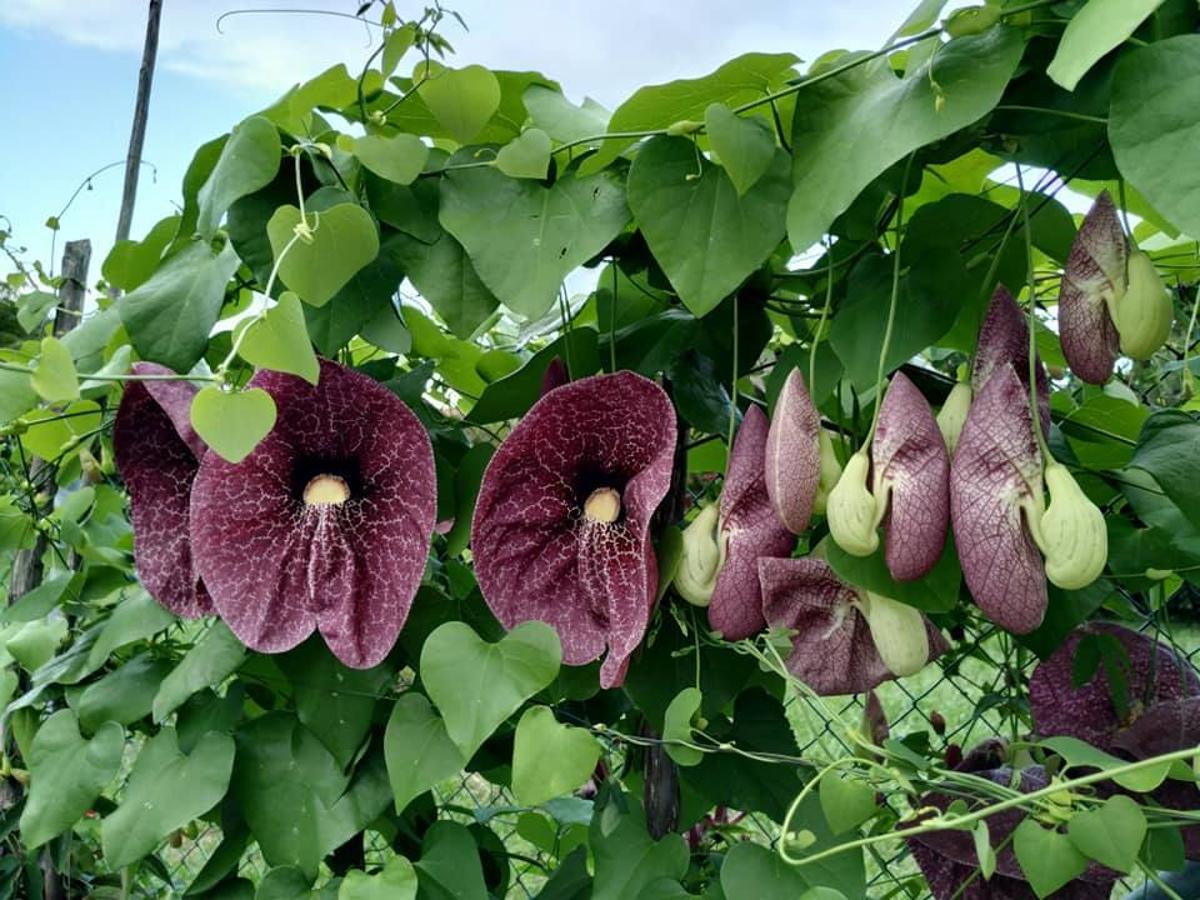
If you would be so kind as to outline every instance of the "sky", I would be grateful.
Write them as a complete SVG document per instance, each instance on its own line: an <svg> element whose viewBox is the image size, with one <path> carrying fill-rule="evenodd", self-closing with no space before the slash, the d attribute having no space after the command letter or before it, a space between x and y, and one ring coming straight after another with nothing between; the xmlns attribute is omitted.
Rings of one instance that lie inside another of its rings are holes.
<svg viewBox="0 0 1200 900"><path fill-rule="evenodd" d="M5 0L0 3L0 84L5 84L9 123L0 157L0 217L0 227L12 232L11 244L28 246L27 258L51 262L51 233L44 224L98 168L118 163L93 178L62 217L56 256L65 240L87 237L93 241L92 282L113 241L148 4L140 0ZM469 32L450 20L442 30L457 50L450 65L480 63L493 68L540 71L559 82L574 102L589 96L612 109L640 86L705 74L739 53L792 51L808 63L827 50L877 48L898 27L916 1L894 0L667 0L445 0L466 22ZM274 11L220 16L239 7L219 0L164 0L159 51L144 151L145 160L131 236L139 240L157 220L176 211L182 177L195 148L266 106L292 86L341 61L355 72L373 49L364 24L347 19ZM281 10L300 7L354 13L358 0L257 0L240 8ZM400 17L416 17L425 3L394 0ZM0 273L12 268L0 259Z"/></svg>

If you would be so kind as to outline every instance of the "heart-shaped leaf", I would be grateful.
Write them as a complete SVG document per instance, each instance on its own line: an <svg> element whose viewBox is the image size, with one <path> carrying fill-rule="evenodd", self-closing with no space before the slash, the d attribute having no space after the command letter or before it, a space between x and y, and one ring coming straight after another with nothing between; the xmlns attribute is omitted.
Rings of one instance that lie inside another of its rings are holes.
<svg viewBox="0 0 1200 900"><path fill-rule="evenodd" d="M985 880L989 880L996 870L997 860L995 852L991 845L989 828L986 820L980 820L972 830L973 841L981 875Z"/></svg>
<svg viewBox="0 0 1200 900"><path fill-rule="evenodd" d="M172 832L211 809L227 792L236 746L228 734L208 732L186 757L179 749L175 729L168 727L161 730L142 747L125 787L120 806L104 820L101 831L105 861L115 870L136 862L151 851Z"/></svg>
<svg viewBox="0 0 1200 900"><path fill-rule="evenodd" d="M196 228L204 236L211 239L223 215L235 201L270 184L280 167L281 147L279 134L274 124L264 116L252 116L233 128L210 175L197 196L199 210Z"/></svg>
<svg viewBox="0 0 1200 900"><path fill-rule="evenodd" d="M551 138L543 131L535 127L524 132L499 150L495 162L496 167L506 175L516 178L544 179L547 174L550 160Z"/></svg>
<svg viewBox="0 0 1200 900"><path fill-rule="evenodd" d="M340 203L318 213L309 214L307 223L311 231L311 243L298 239L281 259L281 255L295 235L295 227L301 223L300 211L292 205L281 206L267 222L267 232L278 269L279 279L311 306L323 306L362 269L377 257L379 249L377 229L369 213L355 203Z"/></svg>
<svg viewBox="0 0 1200 900"><path fill-rule="evenodd" d="M864 784L849 777L845 777L833 771L822 778L819 787L819 797L821 806L831 831L836 835L849 831L874 815L877 810L874 790Z"/></svg>
<svg viewBox="0 0 1200 900"><path fill-rule="evenodd" d="M21 435L21 442L26 452L50 460L57 458L68 441L93 433L100 427L102 415L99 405L92 400L79 400L68 405L60 411L53 409L38 409L30 412L23 418L27 425L25 433ZM0 390L7 389L7 385L0 383Z"/></svg>
<svg viewBox="0 0 1200 900"><path fill-rule="evenodd" d="M34 291L21 295L17 301L17 322L28 335L38 329L46 318L47 313L57 305L58 301L57 295L43 291Z"/></svg>
<svg viewBox="0 0 1200 900"><path fill-rule="evenodd" d="M396 856L387 861L383 868L374 876L360 870L351 870L344 876L337 895L337 900L414 900L417 894L418 882L416 871L407 858Z"/></svg>
<svg viewBox="0 0 1200 900"><path fill-rule="evenodd" d="M529 708L522 716L515 731L512 771L512 789L518 804L535 806L572 791L584 784L593 773L600 754L600 745L587 730L558 723L551 709L542 705Z"/></svg>
<svg viewBox="0 0 1200 900"><path fill-rule="evenodd" d="M679 766L696 766L705 758L702 751L670 742L677 741L692 742L692 720L700 708L703 699L701 691L694 687L683 688L672 700L665 711L662 735L667 753Z"/></svg>
<svg viewBox="0 0 1200 900"><path fill-rule="evenodd" d="M1068 836L1051 829L1044 828L1031 818L1025 818L1013 831L1012 844L1018 863L1038 897L1043 898L1053 893L1082 874L1087 866L1087 858L1077 850Z"/></svg>
<svg viewBox="0 0 1200 900"><path fill-rule="evenodd" d="M699 317L709 313L763 263L784 237L786 208L791 189L787 157L782 151L775 155L766 173L741 197L726 171L704 159L690 139L679 137L657 137L643 145L633 163L628 176L628 201L650 248L686 307Z"/></svg>
<svg viewBox="0 0 1200 900"><path fill-rule="evenodd" d="M705 127L711 146L734 186L739 196L743 196L768 170L775 157L776 143L774 135L765 123L755 118L738 116L724 104L714 103L707 108L705 114Z"/></svg>
<svg viewBox="0 0 1200 900"><path fill-rule="evenodd" d="M533 695L551 683L558 673L561 660L561 647L557 633L543 622L530 621L519 625L497 643L491 644L481 640L470 626L462 622L448 622L438 627L426 640L421 652L420 673L429 695L442 714L449 737L468 760L497 727Z"/></svg>
<svg viewBox="0 0 1200 900"><path fill-rule="evenodd" d="M1097 808L1076 813L1068 823L1068 836L1076 848L1088 857L1112 869L1128 874L1133 870L1147 830L1147 821L1139 805L1127 795L1114 795Z"/></svg>
<svg viewBox="0 0 1200 900"><path fill-rule="evenodd" d="M198 691L217 684L238 668L246 654L246 649L225 624L218 618L212 626L190 649L176 667L162 682L154 698L152 712L154 722L159 723Z"/></svg>
<svg viewBox="0 0 1200 900"><path fill-rule="evenodd" d="M25 847L34 849L70 827L81 818L104 788L113 780L119 769L124 748L124 729L116 723L107 723L100 727L89 742L80 735L75 714L71 709L64 709L52 715L37 730L28 759L31 775L29 791L20 820L21 839Z"/></svg>
<svg viewBox="0 0 1200 900"><path fill-rule="evenodd" d="M443 780L461 772L467 761L447 733L445 724L422 694L410 691L397 700L388 721L384 741L385 758L397 812L402 813L411 800Z"/></svg>
<svg viewBox="0 0 1200 900"><path fill-rule="evenodd" d="M413 182L422 171L429 156L429 147L416 134L400 133L392 136L370 134L354 139L352 143L353 153L367 169L383 178L401 185L407 185Z"/></svg>
<svg viewBox="0 0 1200 900"><path fill-rule="evenodd" d="M45 337L41 343L41 351L31 377L31 386L43 400L53 403L80 399L79 380L71 354L64 344L55 337Z"/></svg>
<svg viewBox="0 0 1200 900"><path fill-rule="evenodd" d="M319 377L319 366L308 335L303 309L297 294L286 290L280 297L277 304L265 312L262 318L251 322L247 327L239 348L240 355L254 367L295 374L316 385Z"/></svg>
<svg viewBox="0 0 1200 900"><path fill-rule="evenodd" d="M496 76L488 69L479 65L472 65L459 69L451 69L432 61L421 61L414 70L413 79L420 97L440 124L461 144L466 144L474 138L497 110L501 99L501 88Z"/></svg>
<svg viewBox="0 0 1200 900"><path fill-rule="evenodd" d="M562 177L549 189L527 179L513 179L490 167L450 172L442 178L439 221L465 248L480 279L509 309L534 320L550 308L565 276L598 253L623 230L629 218L622 180L612 172L586 178Z"/></svg>
<svg viewBox="0 0 1200 900"><path fill-rule="evenodd" d="M198 391L191 405L191 422L194 429L211 449L228 461L235 464L243 460L272 429L276 418L275 402L267 392L259 388L227 393L213 384Z"/></svg>

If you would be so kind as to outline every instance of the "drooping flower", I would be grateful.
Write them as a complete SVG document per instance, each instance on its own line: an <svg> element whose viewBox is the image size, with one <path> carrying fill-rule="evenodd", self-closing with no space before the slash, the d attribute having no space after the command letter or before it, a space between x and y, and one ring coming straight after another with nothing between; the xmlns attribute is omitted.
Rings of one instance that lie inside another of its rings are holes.
<svg viewBox="0 0 1200 900"><path fill-rule="evenodd" d="M1152 260L1142 251L1134 251L1128 258L1128 285L1116 308L1116 327L1119 335L1121 351L1131 358L1139 360L1149 359L1166 341L1169 335L1174 313L1170 297Z"/></svg>
<svg viewBox="0 0 1200 900"><path fill-rule="evenodd" d="M192 618L212 613L212 602L194 567L188 529L189 506L193 481L207 448L191 426L189 411L196 388L185 381L152 380L128 382L115 419L113 439L116 462L130 496L135 563L139 577L150 594L167 609L182 617ZM139 376L169 376L175 373L155 363L137 362L131 370Z"/></svg>
<svg viewBox="0 0 1200 900"><path fill-rule="evenodd" d="M566 664L579 665L606 655L600 681L606 688L622 683L629 658L644 636L656 595L657 564L649 533L652 515L670 487L676 440L676 415L667 394L654 382L629 371L581 379L554 389L541 398L503 441L484 473L474 514L472 538L476 575L485 600L506 629L531 619L546 622L558 631Z"/></svg>
<svg viewBox="0 0 1200 900"><path fill-rule="evenodd" d="M766 449L766 489L780 520L796 535L806 531L813 511L821 470L819 439L821 429L819 416L798 369L794 368L789 374L779 395L768 433Z"/></svg>
<svg viewBox="0 0 1200 900"><path fill-rule="evenodd" d="M765 462L769 425L765 413L756 406L750 406L745 415L734 440L727 477L721 493L718 539L725 551L708 611L709 625L729 641L747 638L764 627L763 605L757 565L759 557L788 557L795 543L794 536L779 518L767 492Z"/></svg>
<svg viewBox="0 0 1200 900"><path fill-rule="evenodd" d="M1028 393L1030 377L1028 320L1015 299L1004 285L997 285L981 325L972 362L970 383L973 394L978 395L996 369L1009 363ZM1050 428L1049 382L1043 365L1039 358L1035 363L1040 417L1044 433Z"/></svg>
<svg viewBox="0 0 1200 900"><path fill-rule="evenodd" d="M991 846L996 849L996 869L988 880L979 874L979 860L972 831L948 829L926 832L906 839L908 846L923 875L935 900L1033 900L1038 897L1029 884L1012 848L1012 833L1026 816L1022 809L1008 809L985 817ZM959 772L972 774L1005 788L1015 787L1024 794L1046 788L1050 781L1043 766L1031 765L1015 770L1008 759L1009 753L1003 741L991 738L970 751L954 769ZM1108 896L1117 874L1092 862L1081 875L1054 893L1055 900L1085 900ZM923 797L923 803L945 812L955 798L941 793L932 793Z"/></svg>
<svg viewBox="0 0 1200 900"><path fill-rule="evenodd" d="M318 628L334 654L350 667L365 668L378 664L391 649L406 618L424 569L434 526L436 485L431 444L418 419L400 400L374 380L329 361L322 361L317 386L291 375L262 370L249 383L270 393L278 411L275 427L243 461L233 465L212 452L203 457L193 488L190 513L192 549L199 571L223 620L248 647L268 653L294 648Z"/></svg>
<svg viewBox="0 0 1200 900"><path fill-rule="evenodd" d="M712 504L703 508L696 517L682 532L682 548L679 565L673 579L676 589L685 600L695 606L706 607L710 604L720 570L724 560L724 542L718 539L719 505Z"/></svg>
<svg viewBox="0 0 1200 900"><path fill-rule="evenodd" d="M893 376L883 401L876 433L872 443L873 492L885 530L885 559L890 572L897 581L913 581L928 573L941 555L949 523L949 461L944 440L927 400L901 371Z"/></svg>
<svg viewBox="0 0 1200 900"><path fill-rule="evenodd" d="M1072 246L1062 278L1058 309L1059 327L1063 352L1073 372L1082 380L1095 384L1103 384L1110 377L1119 346L1119 335L1115 324L1117 303L1125 292L1127 245L1111 196L1105 190L1096 199L1083 221Z"/></svg>
<svg viewBox="0 0 1200 900"><path fill-rule="evenodd" d="M771 627L787 628L792 634L792 650L785 662L790 672L822 696L864 692L891 678L914 673L948 648L940 633L918 610L884 597L858 589L843 582L825 560L811 556L799 559L759 558L758 569L762 587L764 616Z"/></svg>

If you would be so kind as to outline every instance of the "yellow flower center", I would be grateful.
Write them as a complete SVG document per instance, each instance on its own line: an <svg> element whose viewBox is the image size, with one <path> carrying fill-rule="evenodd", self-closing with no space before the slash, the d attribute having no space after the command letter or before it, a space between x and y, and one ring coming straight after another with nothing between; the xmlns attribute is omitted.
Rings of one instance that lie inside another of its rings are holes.
<svg viewBox="0 0 1200 900"><path fill-rule="evenodd" d="M621 510L620 495L615 489L604 487L593 491L584 503L584 514L590 521L602 523L613 523L618 517Z"/></svg>
<svg viewBox="0 0 1200 900"><path fill-rule="evenodd" d="M350 490L346 481L339 476L327 474L321 474L312 478L305 487L303 493L303 502L309 506L338 506L350 498Z"/></svg>

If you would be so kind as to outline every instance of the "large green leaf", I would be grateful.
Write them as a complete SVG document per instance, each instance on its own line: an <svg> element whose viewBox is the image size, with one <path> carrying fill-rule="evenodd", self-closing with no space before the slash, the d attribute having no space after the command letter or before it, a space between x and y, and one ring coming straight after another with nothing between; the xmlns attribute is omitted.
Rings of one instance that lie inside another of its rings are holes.
<svg viewBox="0 0 1200 900"><path fill-rule="evenodd" d="M495 74L483 66L472 65L459 69L451 69L433 61L421 61L415 68L413 78L418 85L417 92L439 123L461 144L468 143L477 136L483 127L497 110L501 101L501 87Z"/></svg>
<svg viewBox="0 0 1200 900"><path fill-rule="evenodd" d="M1067 90L1073 90L1085 74L1105 55L1128 39L1142 22L1162 4L1163 0L1089 0L1072 18L1064 31L1054 58L1045 70L1050 78Z"/></svg>
<svg viewBox="0 0 1200 900"><path fill-rule="evenodd" d="M601 251L625 228L629 215L621 179L609 172L586 178L567 175L548 188L528 179L512 179L490 167L450 172L442 179L440 222L465 247L480 278L505 305L522 316L536 319L550 308L566 275Z"/></svg>
<svg viewBox="0 0 1200 900"><path fill-rule="evenodd" d="M526 700L551 683L558 672L561 660L561 648L557 633L543 622L530 621L519 625L495 644L482 641L470 626L462 622L448 622L438 628L426 639L421 653L420 674L430 697L443 716L449 736L467 758Z"/></svg>
<svg viewBox="0 0 1200 900"><path fill-rule="evenodd" d="M523 101L535 125L545 131L554 140L563 143L580 140L605 132L610 115L607 110L591 98L585 98L582 104L578 107L571 103L561 92L536 83L527 88L523 96Z"/></svg>
<svg viewBox="0 0 1200 900"><path fill-rule="evenodd" d="M384 741L385 758L397 813L401 813L415 797L462 770L467 761L446 732L445 724L424 696L411 690L398 699L388 720Z"/></svg>
<svg viewBox="0 0 1200 900"><path fill-rule="evenodd" d="M181 216L169 216L156 223L142 241L125 240L116 242L102 264L102 275L109 284L124 291L132 291L149 279L158 266L164 251L176 236L181 220Z"/></svg>
<svg viewBox="0 0 1200 900"><path fill-rule="evenodd" d="M800 252L816 243L834 220L875 177L916 149L972 124L995 107L1022 54L1023 40L1020 31L1001 25L981 35L957 38L941 46L930 60L899 78L888 65L868 64L798 92L793 122L794 190L788 210L788 234L795 249Z"/></svg>
<svg viewBox="0 0 1200 900"><path fill-rule="evenodd" d="M610 133L661 129L683 120L702 121L710 104L721 103L734 107L759 99L783 85L794 74L793 65L800 60L793 54L746 53L723 64L711 73L700 77L641 87L614 111L607 127ZM604 140L596 154L584 162L581 172L585 174L598 171L613 162L636 138Z"/></svg>
<svg viewBox="0 0 1200 900"><path fill-rule="evenodd" d="M124 749L124 729L116 723L107 723L99 728L91 740L84 740L80 734L74 711L64 709L55 713L42 724L34 737L28 763L31 773L29 792L20 820L21 839L25 847L33 849L66 830L84 815L99 794L117 775Z"/></svg>
<svg viewBox="0 0 1200 900"><path fill-rule="evenodd" d="M132 769L118 808L103 821L101 836L106 862L115 870L137 861L150 852L171 833L211 809L226 793L234 760L235 746L231 736L214 732L207 734L186 756L179 750L175 729L167 727L161 730L144 744Z"/></svg>
<svg viewBox="0 0 1200 900"><path fill-rule="evenodd" d="M266 310L261 319L256 319L249 324L239 346L240 355L253 366L298 375L315 386L319 377L319 366L308 336L303 308L298 297L292 291L284 291L276 305Z"/></svg>
<svg viewBox="0 0 1200 900"><path fill-rule="evenodd" d="M720 874L720 882L726 897L754 897L760 900L793 900L802 896L808 888L808 882L803 874L804 869L790 865L780 858L778 853L760 844L749 841L739 841L725 855Z"/></svg>
<svg viewBox="0 0 1200 900"><path fill-rule="evenodd" d="M177 372L186 373L203 356L211 329L218 319L227 283L239 265L239 258L228 243L219 254L214 254L206 242L193 242L168 259L151 278L117 302L116 308L134 346L141 357L161 364Z"/></svg>
<svg viewBox="0 0 1200 900"><path fill-rule="evenodd" d="M281 149L279 133L271 121L261 116L252 116L235 126L224 145L214 168L198 194L198 216L196 228L206 238L211 239L225 213L235 201L270 184L280 167Z"/></svg>
<svg viewBox="0 0 1200 900"><path fill-rule="evenodd" d="M439 237L430 244L403 234L395 243L395 255L412 283L438 314L457 338L468 339L496 308L499 302L478 276L464 248L453 236L438 228Z"/></svg>
<svg viewBox="0 0 1200 900"><path fill-rule="evenodd" d="M591 777L600 755L600 745L587 730L558 723L550 707L534 706L525 711L518 723L515 734L512 767L512 790L518 804L535 806L555 797L572 792Z"/></svg>
<svg viewBox="0 0 1200 900"><path fill-rule="evenodd" d="M428 900L486 900L488 895L477 846L468 829L457 822L440 821L434 823L424 835L421 858L415 863L422 897Z"/></svg>
<svg viewBox="0 0 1200 900"><path fill-rule="evenodd" d="M327 303L362 269L375 259L379 251L379 239L376 226L369 213L356 203L345 202L317 212L308 212L308 226L311 230L311 240L293 240L295 227L302 223L299 209L290 205L279 207L267 223L267 231L281 281L309 305L320 307Z"/></svg>
<svg viewBox="0 0 1200 900"><path fill-rule="evenodd" d="M637 897L646 885L665 877L678 882L686 873L689 855L682 837L677 834L667 834L659 841L654 841L646 831L644 815L629 797L625 797L620 810L614 799L592 818L589 839L595 858L595 880L591 900L623 900L630 897Z"/></svg>
<svg viewBox="0 0 1200 900"><path fill-rule="evenodd" d="M1184 412L1171 410L1155 413L1146 420L1136 447L1131 465L1149 473L1161 489L1195 527L1200 527L1200 480L1196 476L1195 462L1200 456L1200 423Z"/></svg>
<svg viewBox="0 0 1200 900"><path fill-rule="evenodd" d="M767 171L741 196L726 171L702 158L692 141L678 137L656 137L640 149L628 174L628 202L651 250L683 302L697 317L707 314L762 264L783 238L790 183L787 154L777 151Z"/></svg>
<svg viewBox="0 0 1200 900"><path fill-rule="evenodd" d="M1045 828L1032 818L1026 818L1013 831L1012 844L1018 863L1038 897L1047 897L1083 873L1087 866L1087 858L1076 849L1067 835L1054 830Z"/></svg>
<svg viewBox="0 0 1200 900"><path fill-rule="evenodd" d="M1068 824L1068 836L1076 848L1090 858L1112 869L1128 874L1134 869L1147 829L1147 821L1139 805L1127 795L1115 795L1096 808L1076 812Z"/></svg>
<svg viewBox="0 0 1200 900"><path fill-rule="evenodd" d="M1189 235L1200 235L1200 168L1197 164L1196 148L1200 143L1200 107L1194 100L1200 88L1200 35L1181 35L1140 48L1122 58L1114 72L1108 130L1109 138L1119 170L1156 210Z"/></svg>
<svg viewBox="0 0 1200 900"><path fill-rule="evenodd" d="M744 195L767 172L776 156L776 139L769 126L757 118L738 116L724 104L714 103L707 108L705 114L706 132L711 146L740 196Z"/></svg>
<svg viewBox="0 0 1200 900"><path fill-rule="evenodd" d="M171 626L177 621L175 616L156 602L149 594L139 587L131 586L127 594L116 606L101 629L95 642L90 648L87 658L90 667L97 668L104 664L113 651L136 641L146 639Z"/></svg>
<svg viewBox="0 0 1200 900"><path fill-rule="evenodd" d="M205 688L217 685L241 665L247 650L222 621L216 620L209 629L187 653L175 669L163 681L154 699L152 713L155 722L160 722L197 692Z"/></svg>
<svg viewBox="0 0 1200 900"><path fill-rule="evenodd" d="M155 696L163 680L172 670L170 662L163 659L156 659L146 652L125 663L85 689L80 698L77 706L80 724L85 730L94 731L109 720L126 726L150 714Z"/></svg>

